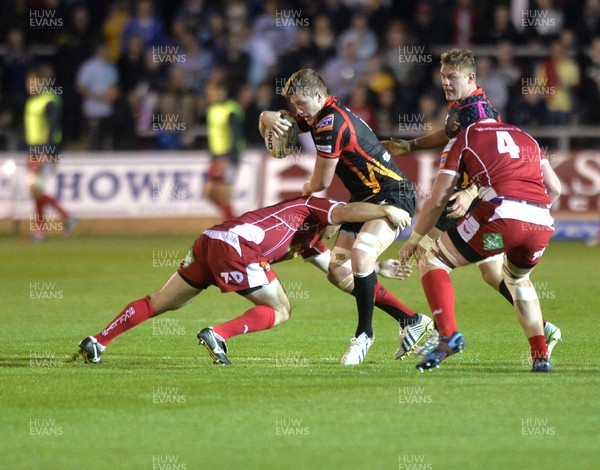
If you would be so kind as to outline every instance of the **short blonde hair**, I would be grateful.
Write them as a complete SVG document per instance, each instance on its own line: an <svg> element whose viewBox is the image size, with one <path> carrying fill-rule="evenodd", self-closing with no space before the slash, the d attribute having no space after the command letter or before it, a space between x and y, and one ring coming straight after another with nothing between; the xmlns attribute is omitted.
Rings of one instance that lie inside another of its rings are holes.
<svg viewBox="0 0 600 470"><path fill-rule="evenodd" d="M441 55L441 65L446 65L455 69L465 74L476 73L476 64L474 55L470 50L462 49L453 49L446 52Z"/></svg>
<svg viewBox="0 0 600 470"><path fill-rule="evenodd" d="M309 68L299 70L292 75L287 81L282 90L282 95L287 98L299 93L305 96L315 96L318 91L322 91L327 96L329 96L329 89L319 74L314 70Z"/></svg>

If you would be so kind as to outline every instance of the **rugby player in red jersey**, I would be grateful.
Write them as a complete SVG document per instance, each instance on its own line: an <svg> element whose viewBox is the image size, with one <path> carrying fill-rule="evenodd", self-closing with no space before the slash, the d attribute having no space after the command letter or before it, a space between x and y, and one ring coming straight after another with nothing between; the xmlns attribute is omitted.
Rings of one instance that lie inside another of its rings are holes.
<svg viewBox="0 0 600 470"><path fill-rule="evenodd" d="M168 311L179 309L212 284L224 293L236 292L256 304L241 316L221 325L202 329L198 334L199 343L206 347L215 363L228 365L226 340L236 335L269 329L290 319L291 309L289 299L270 265L291 258L308 250L318 242L326 226L348 222L362 222L375 219L385 220L390 225L401 229L410 225L410 216L407 211L388 205L377 205L362 203L347 204L322 198L304 196L287 200L271 206L246 213L239 217L208 229L199 236L178 269L158 292L130 303L98 334L82 339L74 359L81 355L85 362L100 364L102 352L114 338L150 318Z"/></svg>
<svg viewBox="0 0 600 470"><path fill-rule="evenodd" d="M450 355L463 350L465 344L463 336L458 330L454 312L454 289L448 273L455 268L470 264L503 252L503 279L514 300L515 312L529 341L534 372L550 372L552 368L546 343L540 305L535 288L528 277L540 259L554 230L549 208L551 204L560 194L560 185L554 172L534 139L516 127L485 118L469 126L447 144L442 155L439 172L434 182L431 197L425 202L410 238L399 251L399 259L405 263L414 254L421 239L435 224L454 191L457 180L464 170L473 179L478 188L480 201L458 224L433 242L418 264L423 287L440 335L417 365L418 370L430 369L437 366Z"/></svg>
<svg viewBox="0 0 600 470"><path fill-rule="evenodd" d="M303 187L303 194L308 195L327 189L336 174L350 193L350 202L361 201L376 204L390 204L403 209L412 214L415 209L415 193L412 184L398 167L370 128L332 95L321 77L313 69L301 69L292 75L285 84L282 93L297 110L296 117L301 132L310 132L316 146L317 155L312 175ZM425 315L417 314L393 296L378 282L375 270L377 257L395 240L398 231L381 218L364 223L347 223L342 225L333 250L329 267L328 278L334 285L355 296L358 313L358 325L349 347L342 359L343 365L354 365L362 362L374 340L372 321L374 305L388 303L400 315L401 327L408 326L408 335L401 337L401 349L403 354L408 353L433 325L432 320ZM280 134L287 130L290 124L280 116L280 112L266 111L261 114L259 129L263 137L267 127Z"/></svg>
<svg viewBox="0 0 600 470"><path fill-rule="evenodd" d="M417 150L429 150L443 147L463 129L477 120L487 116L501 122L499 114L490 103L483 89L476 84L476 61L471 51L463 49L453 49L442 54L440 71L441 83L448 103L445 127L427 135L409 141L403 140L382 141L382 145L395 157ZM444 209L435 225L421 240L420 245L424 251L443 233L456 226L457 220L474 207L477 201L477 188L464 173L459 179L454 193L450 198L448 207ZM503 279L502 272L503 255L499 254L480 260L477 265L485 282L497 291L513 305L513 298ZM544 319L544 332L550 353L561 337L561 329ZM459 109L466 106L472 106L461 113L462 121L459 117Z"/></svg>
<svg viewBox="0 0 600 470"><path fill-rule="evenodd" d="M448 103L445 127L430 134L409 141L403 140L382 141L382 145L395 157L419 150L428 150L442 148L466 126L462 127L458 117L458 111L460 106L470 103L480 102L481 116L469 116L473 118L481 118L485 116L501 121L500 117L489 101L483 89L476 84L476 65L475 58L471 51L463 49L453 49L442 54L440 71L441 83ZM456 225L457 219L465 215L471 207L477 196L477 186L470 181L465 175L461 175L457 184L456 190L450 199L453 203L443 211L435 225L423 238L420 244L424 250L443 233ZM510 293L502 283L502 261L501 256L487 258L478 263L483 279L511 301ZM475 121L471 120L469 124Z"/></svg>

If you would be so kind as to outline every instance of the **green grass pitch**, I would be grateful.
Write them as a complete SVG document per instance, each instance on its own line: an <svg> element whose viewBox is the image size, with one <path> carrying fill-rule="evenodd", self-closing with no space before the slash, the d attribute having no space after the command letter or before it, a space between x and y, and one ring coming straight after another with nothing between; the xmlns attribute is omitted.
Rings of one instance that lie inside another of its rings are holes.
<svg viewBox="0 0 600 470"><path fill-rule="evenodd" d="M231 368L215 367L194 337L199 329L237 316L250 305L244 298L211 288L181 310L150 320L116 339L105 352L102 367L63 364L84 336L99 332L127 303L161 287L191 244L192 238L78 238L68 241L53 239L43 245L29 245L9 237L0 239L2 283L0 378L1 413L0 468L17 469L113 468L118 469L353 469L509 469L597 469L600 452L600 344L597 326L600 251L573 243L553 243L531 278L537 286L546 318L560 326L564 341L553 350L554 373L547 375L529 373L528 344L507 302L482 282L475 267L463 268L451 274L457 291L457 319L467 342L465 353L448 359L439 370L419 374L414 367L415 360L394 361L398 330L394 322L380 311L375 314L376 341L362 366L344 368L338 363L354 331L356 318L354 300L327 284L324 274L297 259L274 267L293 301L292 320L274 329L229 340ZM404 282L384 281L388 287L415 310L426 311L426 302L416 274ZM399 245L395 245L385 256L393 258Z"/></svg>

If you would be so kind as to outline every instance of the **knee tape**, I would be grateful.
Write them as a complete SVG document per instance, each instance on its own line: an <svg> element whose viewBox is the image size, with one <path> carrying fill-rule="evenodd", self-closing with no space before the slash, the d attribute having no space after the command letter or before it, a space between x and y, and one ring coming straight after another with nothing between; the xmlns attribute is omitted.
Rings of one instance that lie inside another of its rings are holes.
<svg viewBox="0 0 600 470"><path fill-rule="evenodd" d="M352 274L350 274L344 279L336 284L336 285L340 290L345 291L348 287L353 282L354 278Z"/></svg>
<svg viewBox="0 0 600 470"><path fill-rule="evenodd" d="M425 256L429 265L442 269L449 273L455 268L458 263L456 259L442 244L438 238L432 244L425 254Z"/></svg>
<svg viewBox="0 0 600 470"><path fill-rule="evenodd" d="M353 245L353 249L358 249L367 253L368 254L378 258L383 250L383 245L376 236L370 233L366 232L360 232L357 237Z"/></svg>
<svg viewBox="0 0 600 470"><path fill-rule="evenodd" d="M434 241L429 235L424 235L420 242L419 241L419 246L425 251L429 250Z"/></svg>
<svg viewBox="0 0 600 470"><path fill-rule="evenodd" d="M528 301L537 300L538 298L535 288L529 279L530 270L519 272L513 272L505 259L505 262L503 268L503 278L508 289L514 299L520 301Z"/></svg>
<svg viewBox="0 0 600 470"><path fill-rule="evenodd" d="M351 251L348 249L335 246L331 252L330 262L338 265L341 267L347 268L350 273L347 277L340 281L333 284L344 292L353 281L353 277L351 273Z"/></svg>
<svg viewBox="0 0 600 470"><path fill-rule="evenodd" d="M330 262L342 266L350 265L351 261L351 250L344 248L335 246L331 252L331 257Z"/></svg>

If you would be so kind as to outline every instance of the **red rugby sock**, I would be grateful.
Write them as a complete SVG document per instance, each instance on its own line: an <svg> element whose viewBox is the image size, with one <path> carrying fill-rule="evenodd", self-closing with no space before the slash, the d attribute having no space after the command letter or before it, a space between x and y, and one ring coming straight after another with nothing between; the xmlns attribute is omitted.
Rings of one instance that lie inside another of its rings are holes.
<svg viewBox="0 0 600 470"><path fill-rule="evenodd" d="M441 336L449 337L458 330L454 313L454 309L455 295L453 285L447 272L442 269L435 269L425 274L421 279L423 288L437 327Z"/></svg>
<svg viewBox="0 0 600 470"><path fill-rule="evenodd" d="M531 336L533 337L528 338L530 345L531 357L533 361L539 358L543 358L548 359L548 351L546 341L544 335Z"/></svg>
<svg viewBox="0 0 600 470"><path fill-rule="evenodd" d="M396 297L379 282L375 286L375 306L384 311L397 320L401 321L406 320L414 315L416 313L408 307ZM404 321L402 327L406 326Z"/></svg>
<svg viewBox="0 0 600 470"><path fill-rule="evenodd" d="M214 332L221 336L225 341L230 338L239 335L268 329L272 328L275 322L275 312L271 307L263 306L256 306L251 308L239 317L214 327Z"/></svg>
<svg viewBox="0 0 600 470"><path fill-rule="evenodd" d="M150 300L150 295L129 304L99 333L94 335L100 344L106 346L115 338L121 334L155 315L154 308Z"/></svg>

